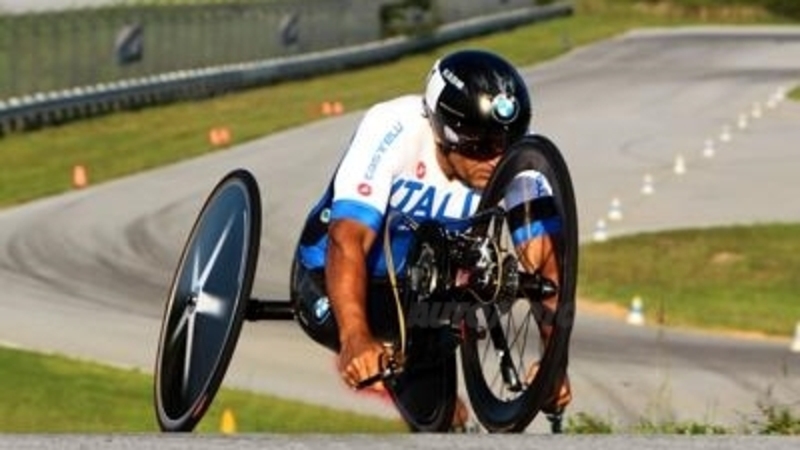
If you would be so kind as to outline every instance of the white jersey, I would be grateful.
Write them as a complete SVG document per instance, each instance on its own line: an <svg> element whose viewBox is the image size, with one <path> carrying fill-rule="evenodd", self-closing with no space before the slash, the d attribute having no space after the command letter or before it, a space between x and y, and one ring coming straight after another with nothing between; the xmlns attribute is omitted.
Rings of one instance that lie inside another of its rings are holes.
<svg viewBox="0 0 800 450"><path fill-rule="evenodd" d="M436 159L437 150L432 129L425 115L421 96L409 95L375 105L367 111L335 173L334 179L323 197L311 212L301 237L298 254L301 263L308 268L320 268L324 265L327 246L327 223L337 219L352 219L372 228L379 236L369 256L368 269L373 276L383 276L387 273L383 241L385 220L391 212L392 218L398 212L418 222L433 218L449 229L461 229L469 225L463 220L474 214L480 200L480 192L466 185L456 178L447 179ZM505 198L507 209L535 198L552 196L552 192L545 178L536 172L531 172L515 178ZM397 271L402 269L412 234L403 220L393 220L389 222L393 262ZM514 240L518 243L548 231L547 222L531 222L513 231Z"/></svg>

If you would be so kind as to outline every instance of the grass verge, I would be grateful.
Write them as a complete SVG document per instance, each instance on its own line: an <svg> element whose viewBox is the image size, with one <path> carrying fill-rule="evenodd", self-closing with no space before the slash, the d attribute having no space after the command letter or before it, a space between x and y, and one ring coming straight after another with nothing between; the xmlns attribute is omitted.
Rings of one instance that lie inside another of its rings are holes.
<svg viewBox="0 0 800 450"><path fill-rule="evenodd" d="M797 86L789 92L788 97L796 101L800 101L800 86Z"/></svg>
<svg viewBox="0 0 800 450"><path fill-rule="evenodd" d="M424 77L435 58L456 48L479 47L500 52L518 65L529 65L550 59L576 47L604 39L636 27L695 24L708 22L723 23L773 22L779 20L759 9L711 9L701 14L683 7L659 8L621 0L577 0L575 16L536 24L443 47L428 53L413 55L380 66L293 82L288 82L208 100L176 104L160 108L122 113L35 132L8 136L2 139L3 150L0 154L0 207L17 204L71 189L73 166L82 165L88 170L90 182L96 183L215 151L207 137L211 127L226 126L231 130L234 145L277 131L319 119L319 106L323 100L340 100L348 110L361 109L374 102L404 93L420 92Z"/></svg>
<svg viewBox="0 0 800 450"><path fill-rule="evenodd" d="M78 361L59 356L38 354L22 350L0 348L0 432L23 432L27 433L48 432L151 432L157 430L152 400L152 377L139 371L116 369L93 363ZM401 432L406 430L401 422L350 413L238 390L222 389L198 428L199 432L219 432L223 410L230 409L234 414L238 432L274 432L285 433L308 432L333 433L358 433Z"/></svg>
<svg viewBox="0 0 800 450"><path fill-rule="evenodd" d="M800 224L768 224L770 225L724 227L701 230L682 230L651 234L641 234L582 246L579 274L579 295L599 301L614 303L627 308L634 296L641 296L645 307L645 315L649 322L670 325L746 331L778 336L791 335L800 316L800 304L797 300L800 284L796 269L800 266Z"/></svg>
<svg viewBox="0 0 800 450"><path fill-rule="evenodd" d="M614 424L613 420L585 413L579 413L569 416L565 430L566 434L613 434L617 433L647 435L677 435L728 435L732 434L759 435L800 435L800 417L787 406L775 405L759 405L759 410L761 417L739 427L725 427L707 423L687 421L683 422L655 422L644 420L630 427L620 427Z"/></svg>

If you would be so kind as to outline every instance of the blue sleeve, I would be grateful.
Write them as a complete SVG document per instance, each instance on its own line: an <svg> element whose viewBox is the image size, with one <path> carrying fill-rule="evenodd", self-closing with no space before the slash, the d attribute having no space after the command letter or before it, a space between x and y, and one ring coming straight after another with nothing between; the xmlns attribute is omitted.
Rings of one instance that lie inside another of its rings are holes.
<svg viewBox="0 0 800 450"><path fill-rule="evenodd" d="M383 221L383 213L372 206L364 203L348 199L334 201L331 208L331 220L344 219L351 219L359 222L369 227L377 233L381 232L381 225Z"/></svg>

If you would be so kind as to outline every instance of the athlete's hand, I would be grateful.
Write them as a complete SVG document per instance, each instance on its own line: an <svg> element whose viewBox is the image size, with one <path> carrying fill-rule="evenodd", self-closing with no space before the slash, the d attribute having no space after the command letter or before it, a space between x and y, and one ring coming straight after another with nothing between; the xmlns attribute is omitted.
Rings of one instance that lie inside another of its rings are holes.
<svg viewBox="0 0 800 450"><path fill-rule="evenodd" d="M376 375L382 371L381 362L386 350L383 345L367 333L350 335L342 339L338 362L338 368L343 381L354 390L360 382ZM381 391L385 389L383 383L379 381L370 386L371 389Z"/></svg>

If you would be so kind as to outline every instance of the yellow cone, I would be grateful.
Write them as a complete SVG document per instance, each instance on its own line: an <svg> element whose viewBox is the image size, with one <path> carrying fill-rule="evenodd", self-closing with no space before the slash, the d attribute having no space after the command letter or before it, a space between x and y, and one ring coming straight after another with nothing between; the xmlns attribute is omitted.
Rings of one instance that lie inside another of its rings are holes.
<svg viewBox="0 0 800 450"><path fill-rule="evenodd" d="M233 412L227 407L223 412L221 420L221 424L220 429L221 433L226 434L232 434L236 433L236 421Z"/></svg>

